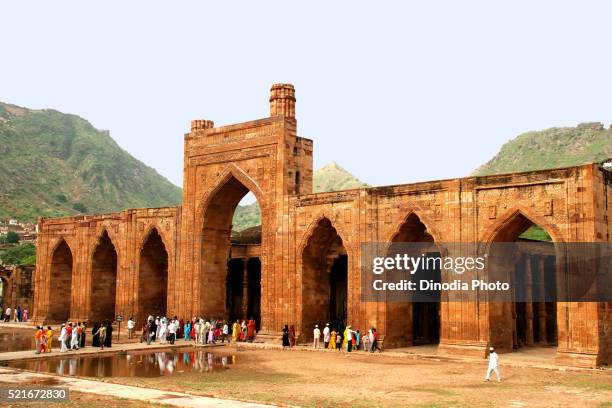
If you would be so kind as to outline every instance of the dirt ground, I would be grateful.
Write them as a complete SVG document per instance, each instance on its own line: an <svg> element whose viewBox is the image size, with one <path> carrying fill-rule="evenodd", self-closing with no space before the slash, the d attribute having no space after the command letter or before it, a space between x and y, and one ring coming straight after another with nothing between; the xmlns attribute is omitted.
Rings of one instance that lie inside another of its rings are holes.
<svg viewBox="0 0 612 408"><path fill-rule="evenodd" d="M199 373L183 373L155 378L114 378L106 380L126 384L193 393L210 396L309 407L398 407L612 407L612 370L585 371L564 371L534 368L503 367L503 354L501 360L502 383L483 381L487 364L485 360L478 363L387 357L376 354L357 353L238 349L234 347L216 351L215 355L234 354L233 363L227 370Z"/></svg>
<svg viewBox="0 0 612 408"><path fill-rule="evenodd" d="M149 403L138 401L108 396L70 391L70 399L68 402L46 403L42 402L38 403L15 403L11 404L0 402L0 407L12 407L16 408L33 407L58 408L81 408L85 407L90 408L146 408L151 406ZM15 387L15 384L0 382L0 388L9 387ZM164 407L168 405L157 405L155 407ZM34 386L34 384L30 384L27 386ZM49 384L40 384L46 386Z"/></svg>

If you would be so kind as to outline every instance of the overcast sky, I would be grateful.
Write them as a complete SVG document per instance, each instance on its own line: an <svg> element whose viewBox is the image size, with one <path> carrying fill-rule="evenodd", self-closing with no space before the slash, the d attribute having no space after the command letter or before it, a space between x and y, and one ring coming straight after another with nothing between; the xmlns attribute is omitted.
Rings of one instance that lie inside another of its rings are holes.
<svg viewBox="0 0 612 408"><path fill-rule="evenodd" d="M316 169L334 160L367 183L379 185L464 176L494 155L505 142L524 131L591 121L612 122L612 2L570 1L448 1L348 2L283 1L206 2L202 1L18 1L4 1L0 7L0 100L34 108L51 108L83 116L100 129L108 129L119 145L175 183L182 184L183 136L193 118L211 119L219 126L268 116L268 94L271 83L288 81L296 86L298 134L314 140Z"/></svg>

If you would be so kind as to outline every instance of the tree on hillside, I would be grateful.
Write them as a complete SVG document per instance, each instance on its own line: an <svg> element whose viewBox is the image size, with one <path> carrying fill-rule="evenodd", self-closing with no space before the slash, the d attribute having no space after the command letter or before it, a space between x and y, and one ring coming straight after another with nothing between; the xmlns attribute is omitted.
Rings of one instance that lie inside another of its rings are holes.
<svg viewBox="0 0 612 408"><path fill-rule="evenodd" d="M19 235L16 233L12 231L10 231L6 234L5 238L5 242L8 244L15 244L19 243L20 239Z"/></svg>

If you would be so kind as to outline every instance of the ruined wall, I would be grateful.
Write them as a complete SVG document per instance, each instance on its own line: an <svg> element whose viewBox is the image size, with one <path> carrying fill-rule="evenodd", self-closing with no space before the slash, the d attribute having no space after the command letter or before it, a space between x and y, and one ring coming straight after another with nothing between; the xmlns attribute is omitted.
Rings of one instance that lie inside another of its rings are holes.
<svg viewBox="0 0 612 408"><path fill-rule="evenodd" d="M0 279L2 279L3 288L2 299L0 306L0 310L5 311L9 305L12 309L20 305L22 309L28 309L31 318L34 294L34 290L33 279L35 275L35 269L31 266L18 265L5 268L0 266Z"/></svg>
<svg viewBox="0 0 612 408"><path fill-rule="evenodd" d="M301 339L309 338L313 322L322 317L330 302L324 297L331 286L325 280L339 257L347 257L347 322L364 330L374 325L388 345L404 345L412 336L399 334L412 318L410 310L390 304L383 297L376 302L361 302L361 245L370 242L387 242L412 236L408 231L416 226L433 243L514 241L527 224L538 224L557 242L610 241L610 177L595 165L533 172L446 180L316 194L312 193L312 141L298 136L295 115L295 91L290 84L276 84L270 91L270 118L219 127L209 120L194 120L185 140L183 203L181 207L127 210L120 213L41 220L38 246L35 317L41 321L55 319L53 305L61 305L60 296L70 299L69 318L75 320L108 318L97 313L96 306L115 304L114 314L134 315L142 322L148 313L162 313L188 318L194 316L225 318L225 286L230 250L231 221L235 207L247 192L255 194L262 212L261 244L255 251L261 262L261 335L274 337L285 324L295 324ZM511 350L513 345L511 322L517 313L510 304L488 303L485 298L457 301L447 292L440 303L440 351L483 354L488 343ZM558 360L588 366L607 361L610 355L610 305L593 303L557 304ZM100 294L116 278L114 302ZM231 252L232 257L255 250L236 246ZM62 282L70 282L70 292L53 290ZM72 261L57 252L62 245L69 251ZM116 251L116 277L112 276L113 255Z"/></svg>

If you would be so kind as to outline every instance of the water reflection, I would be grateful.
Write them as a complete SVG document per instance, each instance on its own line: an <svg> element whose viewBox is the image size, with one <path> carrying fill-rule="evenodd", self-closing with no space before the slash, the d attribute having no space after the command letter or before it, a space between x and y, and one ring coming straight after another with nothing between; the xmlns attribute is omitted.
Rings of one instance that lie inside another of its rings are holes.
<svg viewBox="0 0 612 408"><path fill-rule="evenodd" d="M62 358L16 362L9 363L10 367L26 369L39 372L51 373L61 375L93 377L156 377L185 372L209 372L226 369L235 362L235 356L219 355L196 349L190 349L183 351L138 352L126 354L119 354L100 356L90 356Z"/></svg>
<svg viewBox="0 0 612 408"><path fill-rule="evenodd" d="M0 352L21 351L26 350L30 350L34 351L35 347L35 342L34 338L35 332L35 328L29 329L4 329L0 330Z"/></svg>

